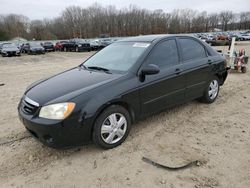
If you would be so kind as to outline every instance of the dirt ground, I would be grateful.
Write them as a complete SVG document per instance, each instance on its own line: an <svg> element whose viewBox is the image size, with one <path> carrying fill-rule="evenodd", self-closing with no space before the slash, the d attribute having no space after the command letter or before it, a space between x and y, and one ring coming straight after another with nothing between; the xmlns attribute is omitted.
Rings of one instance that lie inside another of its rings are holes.
<svg viewBox="0 0 250 188"><path fill-rule="evenodd" d="M102 150L92 145L66 150L59 150L48 148L32 138L28 138L6 144L0 145L0 187L6 188L11 187L103 187L136 187L201 188L206 187L241 188L249 188L250 184L250 70L245 74L232 71L229 75L225 85L221 88L219 96L216 102L210 105L204 104L194 101L168 110L139 122L134 125L128 138L121 146L111 150ZM28 135L19 120L17 114L17 105L26 87L34 81L62 71L80 64L91 53L61 53L57 52L44 55L4 58L0 57L0 83L6 84L0 87L0 143ZM157 168L140 160L144 156L170 166L178 166L194 160L202 161L201 166L194 166L180 171L169 171ZM245 48L247 53L250 54L250 44L237 45L235 49ZM228 47L220 47L225 51Z"/></svg>

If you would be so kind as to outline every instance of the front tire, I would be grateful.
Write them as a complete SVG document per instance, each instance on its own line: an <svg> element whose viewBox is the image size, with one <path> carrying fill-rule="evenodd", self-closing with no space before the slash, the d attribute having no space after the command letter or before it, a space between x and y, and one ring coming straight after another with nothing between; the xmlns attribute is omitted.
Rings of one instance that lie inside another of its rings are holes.
<svg viewBox="0 0 250 188"><path fill-rule="evenodd" d="M220 85L219 86L219 81L218 77L214 76L208 83L204 92L203 96L201 98L201 102L208 103L208 104L213 103L216 99L219 93Z"/></svg>
<svg viewBox="0 0 250 188"><path fill-rule="evenodd" d="M241 69L242 73L246 73L247 69L246 67L241 67Z"/></svg>
<svg viewBox="0 0 250 188"><path fill-rule="evenodd" d="M127 137L130 131L131 127L131 119L129 114L127 110L121 106L117 105L112 105L103 111L96 120L94 125L93 138L94 143L98 146L104 149L111 149L123 143Z"/></svg>

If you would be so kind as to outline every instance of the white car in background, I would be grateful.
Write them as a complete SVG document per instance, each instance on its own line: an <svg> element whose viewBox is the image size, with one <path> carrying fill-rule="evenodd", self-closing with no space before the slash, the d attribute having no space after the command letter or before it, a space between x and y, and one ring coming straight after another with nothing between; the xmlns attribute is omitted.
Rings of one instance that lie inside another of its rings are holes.
<svg viewBox="0 0 250 188"><path fill-rule="evenodd" d="M241 34L240 37L241 40L250 40L250 34Z"/></svg>

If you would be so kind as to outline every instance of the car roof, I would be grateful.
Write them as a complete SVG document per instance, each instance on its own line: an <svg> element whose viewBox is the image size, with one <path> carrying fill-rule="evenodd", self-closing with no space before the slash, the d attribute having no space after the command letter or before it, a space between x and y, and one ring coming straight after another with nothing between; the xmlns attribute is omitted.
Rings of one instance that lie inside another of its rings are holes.
<svg viewBox="0 0 250 188"><path fill-rule="evenodd" d="M194 38L196 38L189 34L159 34L157 35L145 35L141 36L131 37L124 39L118 41L121 42L148 42L150 43L156 40L161 40L161 39L173 36L175 37L180 36L178 37L183 36L187 37L186 36Z"/></svg>
<svg viewBox="0 0 250 188"><path fill-rule="evenodd" d="M9 43L5 43L1 44L4 46L5 45L15 44L10 42Z"/></svg>
<svg viewBox="0 0 250 188"><path fill-rule="evenodd" d="M144 36L140 36L130 37L125 39L119 40L122 42L153 42L154 40L169 36L170 35L142 35Z"/></svg>

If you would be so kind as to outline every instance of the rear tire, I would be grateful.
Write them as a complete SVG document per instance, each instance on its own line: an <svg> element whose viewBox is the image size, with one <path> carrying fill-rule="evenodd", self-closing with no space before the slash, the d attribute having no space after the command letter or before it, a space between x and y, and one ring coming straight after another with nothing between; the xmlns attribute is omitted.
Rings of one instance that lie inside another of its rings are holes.
<svg viewBox="0 0 250 188"><path fill-rule="evenodd" d="M246 73L247 69L246 67L241 67L241 69L242 73Z"/></svg>
<svg viewBox="0 0 250 188"><path fill-rule="evenodd" d="M216 99L219 93L220 86L219 82L220 83L218 78L219 77L216 76L212 77L208 83L205 90L203 95L200 99L201 102L209 104L214 102Z"/></svg>
<svg viewBox="0 0 250 188"><path fill-rule="evenodd" d="M94 125L93 136L93 140L96 145L104 149L111 149L123 143L127 137L130 131L131 127L131 119L129 114L127 110L121 106L117 105L112 105L106 109L100 114L96 120Z"/></svg>

